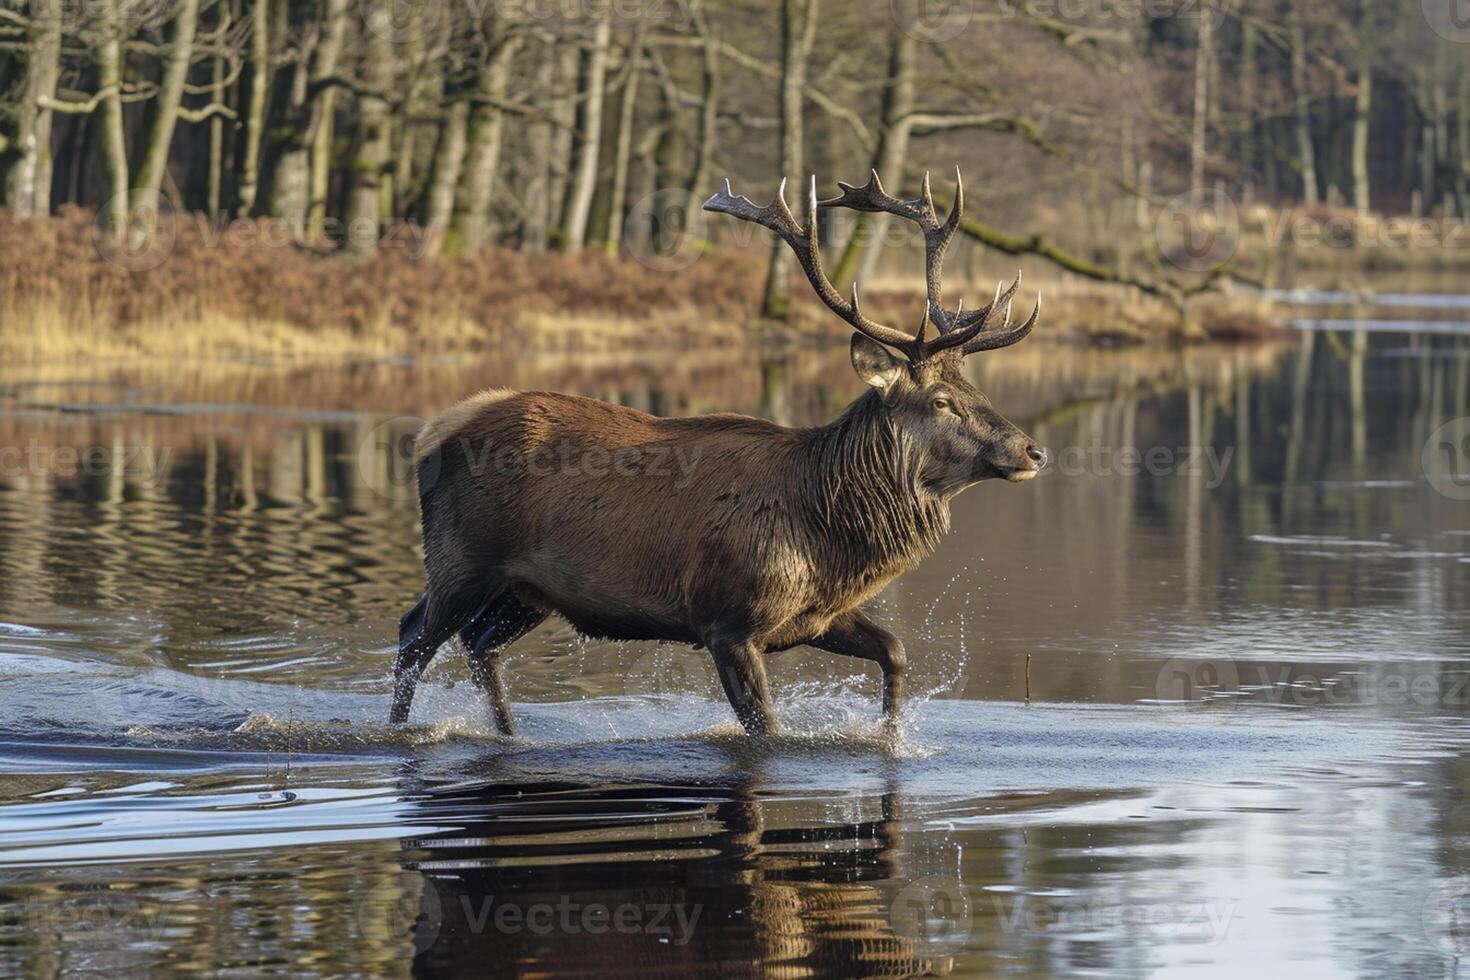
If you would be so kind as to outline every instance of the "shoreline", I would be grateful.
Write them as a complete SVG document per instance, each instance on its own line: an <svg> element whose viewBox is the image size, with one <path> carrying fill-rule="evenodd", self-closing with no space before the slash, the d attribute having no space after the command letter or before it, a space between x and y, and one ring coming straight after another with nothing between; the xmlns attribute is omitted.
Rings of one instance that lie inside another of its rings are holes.
<svg viewBox="0 0 1470 980"><path fill-rule="evenodd" d="M71 207L53 218L0 218L0 356L35 363L81 359L148 357L265 358L274 361L372 359L542 351L564 353L741 347L792 347L845 341L851 330L794 281L790 316L781 322L759 318L767 252L762 245L701 251L678 269L589 249L574 253L536 253L494 246L445 260L399 252L357 262L284 244L272 222L256 221L257 236L204 234L193 221L170 227L163 254L118 255L111 251L89 213ZM1276 310L1265 299L1241 293L1200 296L1185 317L1167 303L1128 287L1087 282L1031 262L1016 309L1028 310L1039 289L1047 295L1041 321L1031 342L1085 346L1180 345L1265 338L1280 333ZM924 302L922 293L882 278L863 293L865 311L894 325L911 323ZM990 292L961 282L953 294Z"/></svg>

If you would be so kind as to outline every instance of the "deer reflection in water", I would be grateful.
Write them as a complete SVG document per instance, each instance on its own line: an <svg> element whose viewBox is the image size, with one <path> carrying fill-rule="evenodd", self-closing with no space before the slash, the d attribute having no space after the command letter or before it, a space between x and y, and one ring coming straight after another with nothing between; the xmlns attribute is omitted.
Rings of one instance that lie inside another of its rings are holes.
<svg viewBox="0 0 1470 980"><path fill-rule="evenodd" d="M889 915L900 858L901 801L895 792L843 804L872 812L819 826L780 824L771 814L783 801L763 797L749 782L727 790L701 786L490 786L431 795L416 801L425 823L459 826L455 832L404 841L403 865L423 875L414 939L417 975L649 976L670 974L799 977L889 977L946 974L953 968L949 955L931 955L922 936L903 935Z"/></svg>

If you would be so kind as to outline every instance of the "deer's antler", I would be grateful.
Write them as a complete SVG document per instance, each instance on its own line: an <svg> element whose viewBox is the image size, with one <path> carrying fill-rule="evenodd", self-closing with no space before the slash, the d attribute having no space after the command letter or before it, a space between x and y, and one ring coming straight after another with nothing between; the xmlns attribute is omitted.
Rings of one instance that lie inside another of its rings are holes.
<svg viewBox="0 0 1470 980"><path fill-rule="evenodd" d="M1003 297L998 288L996 298L985 308L966 314L961 307L951 314L942 304L942 271L945 254L958 229L963 210L963 188L957 167L955 198L947 219L940 223L933 201L927 172L918 199L898 199L885 192L875 169L862 187L838 181L841 195L827 200L817 200L815 176L811 179L805 229L796 221L784 199L784 179L771 203L760 208L747 198L732 194L729 181L703 205L705 210L723 213L770 228L791 247L817 294L829 308L865 336L903 352L912 363L960 346L963 354L1005 346L1024 338L1039 316L1039 305L1024 325L1009 329L1010 301L1019 285L1020 275ZM915 336L870 320L860 311L857 284L853 284L851 301L843 299L827 278L822 265L816 213L819 207L843 207L858 211L888 213L917 224L925 237L926 301L924 317ZM1000 332L987 332L990 320L1002 301L1006 303L1006 316ZM939 335L926 343L924 336L928 323L934 322Z"/></svg>
<svg viewBox="0 0 1470 980"><path fill-rule="evenodd" d="M793 216L784 198L785 179L783 179L774 198L765 207L758 207L746 197L733 194L727 178L721 190L704 203L703 209L723 213L770 228L791 247L817 294L828 307L857 330L874 340L900 350L913 361L921 357L923 324L916 337L869 319L860 310L856 282L850 301L843 299L826 277L822 264L816 219L818 204L813 176L808 197L807 229L803 229Z"/></svg>

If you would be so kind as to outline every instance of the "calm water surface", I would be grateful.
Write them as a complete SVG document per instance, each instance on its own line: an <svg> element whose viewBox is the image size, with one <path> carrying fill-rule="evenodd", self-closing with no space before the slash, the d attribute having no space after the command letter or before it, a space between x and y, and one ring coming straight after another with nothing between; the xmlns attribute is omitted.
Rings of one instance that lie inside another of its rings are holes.
<svg viewBox="0 0 1470 980"><path fill-rule="evenodd" d="M739 735L704 654L666 646L589 643L548 624L514 647L506 666L522 736L498 739L457 654L446 649L431 669L407 729L385 726L396 620L421 590L416 509L403 451L419 418L489 383L576 391L667 414L739 409L799 425L827 420L859 391L842 351L468 363L372 364L295 370L243 364L0 368L0 971L0 975L176 973L897 976L918 974L1247 975L1252 968L1310 976L1448 976L1470 971L1470 776L1464 720L1470 696L1470 505L1468 431L1439 427L1470 414L1470 339L1437 331L1465 311L1430 297L1420 305L1303 309L1303 330L1279 344L1222 351L1089 352L1022 346L973 366L999 408L1053 450L1055 465L1029 486L983 485L960 498L944 548L875 604L911 651L915 698L896 744L877 733L877 675L853 662L802 649L772 659L785 735L755 742ZM1353 332L1357 320L1413 322L1415 329Z"/></svg>

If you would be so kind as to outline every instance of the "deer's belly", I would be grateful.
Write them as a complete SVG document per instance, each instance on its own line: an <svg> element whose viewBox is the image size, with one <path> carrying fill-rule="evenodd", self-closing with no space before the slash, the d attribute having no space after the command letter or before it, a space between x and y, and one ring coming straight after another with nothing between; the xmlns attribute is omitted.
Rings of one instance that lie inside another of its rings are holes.
<svg viewBox="0 0 1470 980"><path fill-rule="evenodd" d="M690 630L683 616L656 600L643 596L623 594L619 591L589 587L588 583L550 583L521 580L513 585L519 598L531 605L565 618L580 635L591 638L627 641L644 640L695 643L699 639Z"/></svg>

